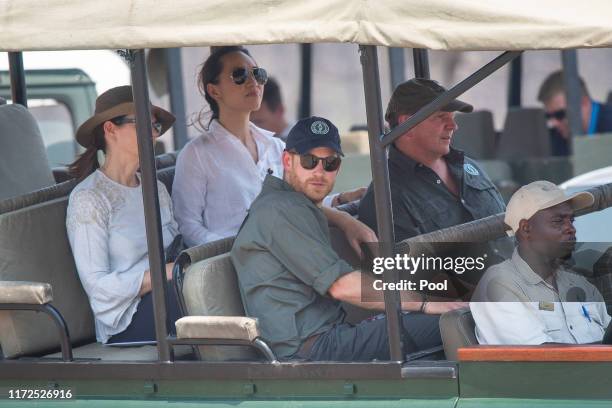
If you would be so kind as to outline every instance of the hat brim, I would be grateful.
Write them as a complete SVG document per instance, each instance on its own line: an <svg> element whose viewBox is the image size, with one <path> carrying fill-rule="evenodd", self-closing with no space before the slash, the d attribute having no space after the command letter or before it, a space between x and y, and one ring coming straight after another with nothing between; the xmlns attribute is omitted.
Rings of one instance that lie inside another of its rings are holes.
<svg viewBox="0 0 612 408"><path fill-rule="evenodd" d="M529 219L538 212L555 206L563 203L568 202L571 206L574 212L591 207L594 203L594 197L591 193L587 192L580 192L567 197L560 197L545 203L536 211L532 214L525 218ZM512 236L516 233L511 229L508 231L506 231L507 235ZM511 228L513 228L510 225L506 224Z"/></svg>
<svg viewBox="0 0 612 408"><path fill-rule="evenodd" d="M98 126L108 120L121 116L135 113L135 106L133 102L125 102L117 105L112 108L94 115L83 123L79 127L76 133L76 140L83 147L87 148L95 144L95 131ZM174 115L167 111L157 106L151 105L151 112L162 126L160 137L172 126L176 119Z"/></svg>
<svg viewBox="0 0 612 408"><path fill-rule="evenodd" d="M581 192L572 195L568 197L561 197L546 203L541 206L538 210L539 211L547 209L563 203L567 202L571 205L573 212L578 211L592 206L594 202L594 197L591 193L587 192Z"/></svg>
<svg viewBox="0 0 612 408"><path fill-rule="evenodd" d="M455 99L448 104L440 110L447 112L454 112L456 111L464 113L469 113L473 111L474 110L473 105L467 103L460 100Z"/></svg>

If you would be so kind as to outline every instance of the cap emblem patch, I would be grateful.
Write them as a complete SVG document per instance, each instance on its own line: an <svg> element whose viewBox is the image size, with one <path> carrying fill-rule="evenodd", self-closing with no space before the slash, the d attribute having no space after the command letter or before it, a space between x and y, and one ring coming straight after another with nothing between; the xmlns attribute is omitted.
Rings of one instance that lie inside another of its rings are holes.
<svg viewBox="0 0 612 408"><path fill-rule="evenodd" d="M311 124L311 132L314 134L324 135L328 133L329 133L329 127L325 122L318 120Z"/></svg>

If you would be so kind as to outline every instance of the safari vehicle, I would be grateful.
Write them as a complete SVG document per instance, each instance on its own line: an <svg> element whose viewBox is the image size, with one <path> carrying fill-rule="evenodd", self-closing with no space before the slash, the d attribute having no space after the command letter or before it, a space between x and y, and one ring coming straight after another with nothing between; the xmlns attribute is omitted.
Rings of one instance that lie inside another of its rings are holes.
<svg viewBox="0 0 612 408"><path fill-rule="evenodd" d="M114 349L93 342L93 320L86 297L79 283L64 228L67 196L76 183L72 180L55 185L48 172L40 182L22 186L22 192L0 202L0 341L4 358L0 362L0 406L14 406L16 400L46 398L50 406L65 406L68 397L75 406L160 406L170 402L177 406L191 406L196 401L203 406L366 406L370 407L609 406L612 401L612 347L603 345L512 347L476 346L468 312L446 316L441 320L447 360L431 360L403 355L399 334L398 299L391 295L385 297L392 360L361 363L278 361L258 333L256 321L244 316L233 269L228 254L231 238L184 251L177 262L174 281L189 317L178 324L178 337L169 336L165 321L165 281L155 175L171 187L174 156L153 158L144 48L227 44L349 42L360 44L379 232L382 242L394 242L385 149L398 136L520 54L522 49L612 47L612 35L608 22L612 7L607 1L594 1L579 14L571 3L515 1L511 4L497 0L476 7L472 1L436 2L403 1L243 2L167 2L83 1L69 5L59 0L48 1L43 10L31 2L5 0L3 24L0 28L0 49L12 52L13 102L24 103L26 98L19 50L122 48L131 63L149 254L152 273L157 345ZM430 104L392 132L384 135L376 46L464 50L496 49L505 52ZM415 238L398 246L400 251L419 241L456 241L493 238L505 233L499 215L480 221ZM39 164L41 143L30 144L31 160L17 170L25 181L35 178L31 172ZM598 202L592 211L612 205L612 185L593 187ZM26 109L7 105L8 123L33 124ZM18 132L0 131L0 138L14 142L31 137L25 126ZM354 256L338 236L333 239L338 251L355 263Z"/></svg>

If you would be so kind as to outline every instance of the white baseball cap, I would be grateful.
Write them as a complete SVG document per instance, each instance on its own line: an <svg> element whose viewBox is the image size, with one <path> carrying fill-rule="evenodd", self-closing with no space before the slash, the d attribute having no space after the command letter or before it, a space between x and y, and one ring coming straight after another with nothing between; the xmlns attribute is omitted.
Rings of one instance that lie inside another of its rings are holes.
<svg viewBox="0 0 612 408"><path fill-rule="evenodd" d="M582 192L574 194L570 196L566 196L563 190L553 183L546 181L536 181L522 187L513 194L507 206L505 214L504 221L513 231L508 231L508 235L514 235L518 229L520 221L524 219L528 220L537 212L557 205L568 201L574 211L590 207L594 202L594 198L592 194L588 192Z"/></svg>

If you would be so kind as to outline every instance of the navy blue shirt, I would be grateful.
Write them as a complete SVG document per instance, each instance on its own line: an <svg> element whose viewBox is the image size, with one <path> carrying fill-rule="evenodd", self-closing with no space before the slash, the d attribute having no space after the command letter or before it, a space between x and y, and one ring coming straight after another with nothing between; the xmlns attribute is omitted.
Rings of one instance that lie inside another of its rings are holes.
<svg viewBox="0 0 612 408"><path fill-rule="evenodd" d="M389 150L388 160L395 235L396 242L415 236L497 214L505 211L505 204L500 194L489 178L474 160L467 157L460 151L452 149L445 157L451 174L459 189L459 197L452 194L433 170L405 155L392 145ZM377 232L373 187L370 185L367 192L362 199L359 210L359 219Z"/></svg>

